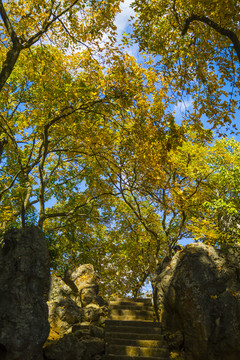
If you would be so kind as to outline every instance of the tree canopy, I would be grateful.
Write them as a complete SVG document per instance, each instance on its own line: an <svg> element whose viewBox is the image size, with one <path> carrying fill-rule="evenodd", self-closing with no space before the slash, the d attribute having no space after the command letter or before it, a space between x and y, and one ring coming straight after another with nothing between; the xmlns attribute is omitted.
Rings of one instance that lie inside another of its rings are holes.
<svg viewBox="0 0 240 360"><path fill-rule="evenodd" d="M77 45L89 41L93 41L97 39L101 39L106 30L114 30L113 20L115 15L119 9L120 0L106 1L101 2L93 0L88 1L72 0L59 1L51 0L41 1L43 0L34 0L28 1L20 0L14 1L8 0L4 2L0 0L0 9L1 21L0 25L1 39L1 61L2 63L0 77L0 89L1 91L12 72L15 65L21 52L30 48L39 41L49 41L56 44L63 49L72 46L77 47Z"/></svg>
<svg viewBox="0 0 240 360"><path fill-rule="evenodd" d="M224 126L228 128L231 123L234 129L237 125L233 122L236 111L240 109L238 100L240 87L239 78L240 44L239 35L239 3L233 0L201 1L192 0L187 2L173 0L139 1L135 0L133 4L136 14L136 19L134 23L134 38L138 41L140 48L160 57L158 65L171 85L172 91L176 101L190 101L192 106L188 108L183 119L189 124L194 123L199 132L199 125L205 115L212 129L218 130L220 134L224 133Z"/></svg>
<svg viewBox="0 0 240 360"><path fill-rule="evenodd" d="M1 64L0 75L0 179L0 213L1 235L9 228L35 224L44 230L49 246L52 270L61 275L69 265L73 267L83 263L92 263L102 276L105 293L139 294L143 285L153 272L156 265L165 255L172 255L173 246L183 239L202 241L218 246L239 242L239 169L240 149L238 140L227 138L227 127L237 134L234 118L237 114L239 90L238 24L239 10L235 2L222 2L191 1L186 4L179 1L136 1L132 4L136 12L131 37L138 43L144 57L140 61L116 42L115 16L119 11L120 1L0 1ZM184 103L189 102L184 111L176 112ZM214 131L220 136L217 140Z"/></svg>

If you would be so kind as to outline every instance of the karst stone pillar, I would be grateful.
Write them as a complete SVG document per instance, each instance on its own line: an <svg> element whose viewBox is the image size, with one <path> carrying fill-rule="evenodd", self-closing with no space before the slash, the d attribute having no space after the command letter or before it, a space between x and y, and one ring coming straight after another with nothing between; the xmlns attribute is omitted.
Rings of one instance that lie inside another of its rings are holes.
<svg viewBox="0 0 240 360"><path fill-rule="evenodd" d="M36 226L22 229L13 229L5 234L3 243L0 247L0 358L6 360L42 360L42 347L48 336L49 332L47 299L48 295L50 278L49 269L49 258L47 246L45 238L42 232Z"/></svg>
<svg viewBox="0 0 240 360"><path fill-rule="evenodd" d="M194 243L186 246L183 250L176 253L172 259L165 259L157 268L153 281L154 304L159 319L161 323L163 332L168 332L172 340L175 336L183 341L179 343L179 349L185 350L185 360L240 360L240 246L226 246L220 250L202 243Z"/></svg>
<svg viewBox="0 0 240 360"><path fill-rule="evenodd" d="M93 265L89 264L85 264L76 268L72 271L66 271L64 281L70 286L75 293L79 295L80 299L80 305L85 306L93 302L96 298L98 294L99 288L98 282L99 280L98 276L94 270Z"/></svg>

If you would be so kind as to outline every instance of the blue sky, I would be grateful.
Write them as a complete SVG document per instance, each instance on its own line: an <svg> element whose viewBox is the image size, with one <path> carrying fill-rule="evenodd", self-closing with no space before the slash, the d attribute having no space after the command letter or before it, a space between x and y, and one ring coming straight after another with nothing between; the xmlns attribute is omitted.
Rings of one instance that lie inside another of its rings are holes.
<svg viewBox="0 0 240 360"><path fill-rule="evenodd" d="M130 6L133 0L126 0L121 4L122 13L118 14L115 21L118 31L118 41L120 42L123 34L126 33L131 32L130 19L131 16L134 16L134 11ZM190 95L183 101L179 101L178 105L172 110L175 110L175 117L177 122L181 122L182 117L183 113L187 110L191 110L192 104L192 100ZM139 62L143 62L139 53L137 43L128 49L129 54L134 56ZM240 111L236 111L235 124L238 125L240 124ZM232 135L228 130L227 134L229 138L233 137L240 142L240 135ZM185 245L193 241L188 239L184 239L180 241L181 244ZM209 128L209 124L207 122L207 118L203 116L203 122L205 126Z"/></svg>
<svg viewBox="0 0 240 360"><path fill-rule="evenodd" d="M134 16L134 11L130 6L135 0L125 0L121 5L121 9L122 9L121 13L117 15L115 22L118 30L118 41L120 42L123 34L131 32L130 19L131 16ZM176 122L181 121L182 115L186 110L191 110L192 104L192 100L190 96L189 96L183 100L185 101L179 101L178 105L172 110L175 110L176 118ZM142 62L142 58L139 52L137 43L127 49L128 53L133 56L140 62ZM235 124L238 125L240 124L240 110L236 114ZM203 118L203 122L206 127L209 127L209 125L206 120L208 120ZM236 140L240 141L240 135L234 135ZM231 139L232 136L229 130L228 134Z"/></svg>

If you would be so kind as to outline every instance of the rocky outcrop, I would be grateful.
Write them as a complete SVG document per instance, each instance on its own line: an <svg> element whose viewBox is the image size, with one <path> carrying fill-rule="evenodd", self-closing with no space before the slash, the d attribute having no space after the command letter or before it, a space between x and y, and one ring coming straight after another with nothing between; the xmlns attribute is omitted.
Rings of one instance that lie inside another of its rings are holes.
<svg viewBox="0 0 240 360"><path fill-rule="evenodd" d="M91 303L97 302L97 296L99 291L98 276L94 270L94 267L90 264L86 264L80 266L76 268L72 271L66 271L64 278L64 280L70 287L75 295L75 301L79 306L83 307Z"/></svg>
<svg viewBox="0 0 240 360"><path fill-rule="evenodd" d="M87 337L83 338L80 338L74 334L70 334L66 335L62 338L57 341L50 344L45 348L45 358L51 360L100 360L104 352L104 343L103 339L95 338L97 339Z"/></svg>
<svg viewBox="0 0 240 360"><path fill-rule="evenodd" d="M172 339L172 347L179 351L184 350L186 360L238 360L240 356L240 253L239 247L230 247L220 250L201 243L188 245L181 251L176 253L171 260L166 258L158 267L153 282L154 303L158 317L162 324L163 331Z"/></svg>
<svg viewBox="0 0 240 360"><path fill-rule="evenodd" d="M30 227L32 228L16 229L10 231L5 234L3 243L0 247L0 358L7 360L38 360L42 359L42 347L48 336L49 332L47 299L48 295L50 274L49 273L49 257L46 242L43 234L37 227Z"/></svg>
<svg viewBox="0 0 240 360"><path fill-rule="evenodd" d="M87 360L94 359L101 356L104 352L104 332L103 327L108 311L108 304L98 294L99 287L98 284L98 277L92 265L82 265L72 271L67 271L63 280L62 278L53 276L51 278L51 285L48 304L49 308L50 335L44 349L45 359L64 360Z"/></svg>

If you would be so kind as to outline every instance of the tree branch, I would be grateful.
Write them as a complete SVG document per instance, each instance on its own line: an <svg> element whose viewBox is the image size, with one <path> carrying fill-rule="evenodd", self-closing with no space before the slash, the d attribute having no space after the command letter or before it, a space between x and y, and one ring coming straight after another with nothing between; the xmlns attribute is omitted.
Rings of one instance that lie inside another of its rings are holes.
<svg viewBox="0 0 240 360"><path fill-rule="evenodd" d="M41 159L39 165L40 188L39 199L39 203L40 207L39 216L38 226L42 229L44 220L45 220L45 183L44 166L45 162L48 152L48 147L49 143L48 134L49 124L48 124L44 126L43 140L40 149L40 154L42 153Z"/></svg>
<svg viewBox="0 0 240 360"><path fill-rule="evenodd" d="M64 211L60 212L50 213L45 214L44 220L46 220L48 218L64 217L68 217L75 214L77 210L86 206L93 201L98 199L99 198L103 196L109 195L114 196L116 195L110 192L105 192L107 193L102 193L93 197L92 197L82 204L80 205L75 206L74 209L73 209L69 211Z"/></svg>
<svg viewBox="0 0 240 360"><path fill-rule="evenodd" d="M15 175L9 185L10 186L8 186L0 192L0 200L1 200L4 193L11 189L19 175L21 174L22 170L19 170Z"/></svg>
<svg viewBox="0 0 240 360"><path fill-rule="evenodd" d="M233 43L235 51L236 51L239 62L240 62L240 44L239 40L237 36L233 31L226 29L222 27L212 20L210 19L206 16L195 15L193 14L185 20L185 23L182 32L182 36L186 35L192 22L197 21L201 22L209 26L215 30L220 34L224 36L229 38L232 43Z"/></svg>
<svg viewBox="0 0 240 360"><path fill-rule="evenodd" d="M14 30L9 18L8 17L4 7L3 4L2 0L0 0L0 14L2 18L6 29L11 39L13 44L19 42L19 40Z"/></svg>
<svg viewBox="0 0 240 360"><path fill-rule="evenodd" d="M0 0L0 14L3 20L6 29L10 37L12 42L12 46L8 52L7 51L6 59L3 63L2 68L0 75L0 91L1 91L6 82L10 75L13 69L21 51L23 47L17 36L9 19L6 12L2 2L2 0Z"/></svg>
<svg viewBox="0 0 240 360"><path fill-rule="evenodd" d="M3 62L2 69L0 73L0 91L2 90L13 70L22 49L26 49L31 47L34 44L41 38L43 34L47 32L49 28L53 23L57 21L64 15L73 7L74 7L79 0L76 0L66 8L57 15L52 14L54 2L52 1L51 7L49 11L48 20L52 15L52 19L43 23L42 29L25 41L22 38L18 37L11 23L3 5L2 0L0 0L0 14L3 20L3 22L12 42L12 46L8 51L6 56L6 60Z"/></svg>
<svg viewBox="0 0 240 360"><path fill-rule="evenodd" d="M32 192L32 186L28 176L28 174L24 174L25 182L27 190L26 195L24 201L22 205L21 218L21 223L22 227L25 227L25 216L26 212Z"/></svg>
<svg viewBox="0 0 240 360"><path fill-rule="evenodd" d="M74 7L79 0L75 0L74 2L61 12L57 15L53 15L53 19L52 19L44 24L42 29L35 34L28 40L26 42L24 46L24 48L28 48L38 41L44 33L46 33L49 28L52 24L58 20L65 14L73 7Z"/></svg>

